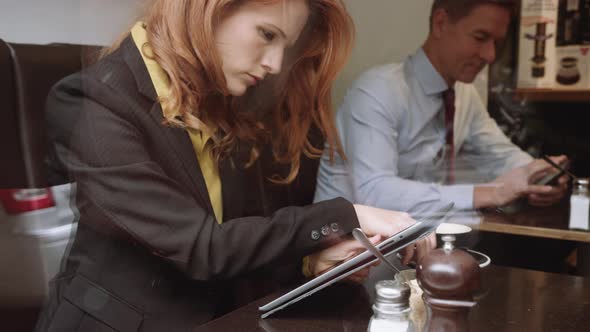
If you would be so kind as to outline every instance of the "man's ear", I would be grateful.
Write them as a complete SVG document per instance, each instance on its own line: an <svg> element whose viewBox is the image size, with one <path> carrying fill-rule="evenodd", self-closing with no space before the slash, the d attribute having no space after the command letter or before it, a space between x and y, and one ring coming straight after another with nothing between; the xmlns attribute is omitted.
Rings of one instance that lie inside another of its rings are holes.
<svg viewBox="0 0 590 332"><path fill-rule="evenodd" d="M446 10L441 8L435 10L432 16L432 22L431 33L434 38L440 39L442 35L448 27L450 20L450 18Z"/></svg>

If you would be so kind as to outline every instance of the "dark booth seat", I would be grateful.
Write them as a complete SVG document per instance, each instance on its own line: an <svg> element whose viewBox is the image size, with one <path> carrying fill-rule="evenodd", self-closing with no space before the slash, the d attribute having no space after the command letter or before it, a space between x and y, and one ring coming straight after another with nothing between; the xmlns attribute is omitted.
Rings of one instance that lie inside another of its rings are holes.
<svg viewBox="0 0 590 332"><path fill-rule="evenodd" d="M71 235L76 230L72 212L69 208L69 186L51 187L68 181L66 177L51 175L66 173L50 171L45 162L48 143L45 134L45 105L47 96L52 86L62 78L79 70L97 54L98 48L78 45L53 44L49 45L31 45L10 43L0 40L0 244L0 283L10 287L0 287L0 311L1 331L28 331L33 329L42 299L46 296L48 282L59 268L61 257Z"/></svg>
<svg viewBox="0 0 590 332"><path fill-rule="evenodd" d="M97 54L99 47L65 44L34 45L10 43L0 40L0 94L2 102L0 109L1 118L0 125L0 151L2 158L0 164L0 188L41 188L66 182L66 178L53 176L46 168L44 160L46 154L45 121L44 111L46 99L49 91L56 82L68 75L80 70L85 65Z"/></svg>

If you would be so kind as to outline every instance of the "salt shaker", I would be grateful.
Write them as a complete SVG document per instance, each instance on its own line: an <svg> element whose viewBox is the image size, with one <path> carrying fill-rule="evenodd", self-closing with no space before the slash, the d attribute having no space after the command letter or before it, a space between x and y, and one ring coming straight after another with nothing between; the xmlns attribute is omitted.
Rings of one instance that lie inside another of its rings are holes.
<svg viewBox="0 0 590 332"><path fill-rule="evenodd" d="M374 313L370 320L368 328L368 332L414 332L414 327L409 317L411 309L409 305L410 289L407 284L396 280L381 280L375 285L376 293L376 299L372 308Z"/></svg>
<svg viewBox="0 0 590 332"><path fill-rule="evenodd" d="M574 184L572 194L570 198L570 209L569 228L574 229L589 230L590 206L590 195L588 190L589 182L589 178L578 178L574 180Z"/></svg>

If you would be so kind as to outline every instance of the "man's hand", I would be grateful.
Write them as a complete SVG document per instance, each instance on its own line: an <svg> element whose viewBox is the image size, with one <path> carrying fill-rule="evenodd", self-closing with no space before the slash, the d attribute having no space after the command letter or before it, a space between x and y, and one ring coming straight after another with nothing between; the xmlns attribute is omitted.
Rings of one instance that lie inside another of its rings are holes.
<svg viewBox="0 0 590 332"><path fill-rule="evenodd" d="M477 208L494 206L502 206L510 203L525 196L533 206L545 206L550 205L560 200L565 195L568 180L565 176L559 179L558 185L554 186L533 184L549 172L555 172L555 168L542 159L537 159L524 166L516 168L502 175L489 184L482 186L477 186L474 195L474 206ZM557 163L561 163L567 160L566 156L552 157L552 160Z"/></svg>
<svg viewBox="0 0 590 332"><path fill-rule="evenodd" d="M532 193L528 195L528 203L534 206L548 206L559 202L565 195L568 189L569 177L570 176L564 175L558 179L557 185L552 185L550 191L543 193ZM551 167L531 176L531 182L537 181L548 174L559 171L545 162L545 163ZM557 164L563 164L568 160L567 156L560 156L550 157L553 162Z"/></svg>
<svg viewBox="0 0 590 332"><path fill-rule="evenodd" d="M544 160L537 159L525 166L516 168L504 174L496 179L492 182L493 194L492 200L494 201L496 206L502 206L510 203L521 197L533 194L544 194L551 191L551 187L549 186L531 184L531 177L536 174L543 172L550 166Z"/></svg>

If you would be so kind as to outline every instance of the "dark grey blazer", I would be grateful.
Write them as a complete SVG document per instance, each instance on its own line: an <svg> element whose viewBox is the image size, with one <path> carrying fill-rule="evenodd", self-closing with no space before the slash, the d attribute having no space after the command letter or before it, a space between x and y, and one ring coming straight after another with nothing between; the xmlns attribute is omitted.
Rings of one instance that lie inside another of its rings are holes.
<svg viewBox="0 0 590 332"><path fill-rule="evenodd" d="M48 131L52 144L52 162L67 170L71 179L77 183L76 204L79 211L79 226L69 254L52 286L52 292L37 327L39 331L173 331L187 330L211 319L236 304L235 288L251 292L249 299L265 295L250 286L249 281L279 282L284 275L300 276L300 260L306 255L350 232L358 223L353 206L342 198L303 207L289 206L303 204L296 192L306 186L300 177L292 186L272 186L265 178L275 171L269 152L251 168L231 167L230 157L220 164L224 221L220 226L215 220L205 183L189 137L184 130L162 125L162 111L148 73L132 40L128 37L119 49L93 66L58 83L51 93L48 103ZM237 152L231 159L238 165L241 158Z"/></svg>

